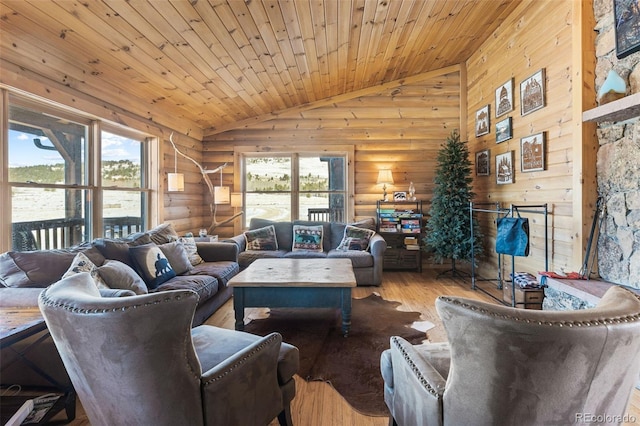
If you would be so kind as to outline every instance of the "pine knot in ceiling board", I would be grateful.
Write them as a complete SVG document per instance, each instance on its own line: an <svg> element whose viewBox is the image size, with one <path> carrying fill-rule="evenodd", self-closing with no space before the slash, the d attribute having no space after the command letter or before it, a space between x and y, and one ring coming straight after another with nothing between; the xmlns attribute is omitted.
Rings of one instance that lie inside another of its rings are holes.
<svg viewBox="0 0 640 426"><path fill-rule="evenodd" d="M163 105L154 118L165 126L179 120L201 127L206 135L270 118L314 103L464 62L495 30L522 0L472 0L422 1L291 0L139 1L88 0L84 2L42 0L0 0L3 11L3 23L0 29L0 47L3 53L2 60L59 83L62 76L73 83L71 89L143 116L150 104Z"/></svg>

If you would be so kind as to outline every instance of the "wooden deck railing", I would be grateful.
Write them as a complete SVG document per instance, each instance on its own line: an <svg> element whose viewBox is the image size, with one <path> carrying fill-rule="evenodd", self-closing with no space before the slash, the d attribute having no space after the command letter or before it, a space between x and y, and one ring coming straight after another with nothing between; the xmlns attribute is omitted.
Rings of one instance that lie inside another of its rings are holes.
<svg viewBox="0 0 640 426"><path fill-rule="evenodd" d="M43 249L60 249L79 244L87 239L85 232L85 220L81 218L63 218L57 219L13 223L12 228L13 250L20 251ZM103 218L103 236L107 238L121 238L136 232L143 231L141 217L128 217Z"/></svg>

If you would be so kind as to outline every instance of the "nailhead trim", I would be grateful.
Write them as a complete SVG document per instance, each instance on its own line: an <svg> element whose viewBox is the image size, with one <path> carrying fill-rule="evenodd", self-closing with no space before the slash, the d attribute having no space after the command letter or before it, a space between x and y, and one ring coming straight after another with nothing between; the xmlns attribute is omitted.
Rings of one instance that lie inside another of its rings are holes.
<svg viewBox="0 0 640 426"><path fill-rule="evenodd" d="M130 309L135 309L155 305L162 303L168 303L174 300L182 300L182 295L176 295L171 297L167 296L160 300L157 299L152 301L141 304L139 303L106 309L107 308L99 309L100 308L86 309L80 308L76 306L64 303L60 303L48 296L46 288L39 296L44 305L63 309L74 313L85 314L95 314L120 311L125 312ZM127 299L125 298L113 298L116 299Z"/></svg>
<svg viewBox="0 0 640 426"><path fill-rule="evenodd" d="M442 300L461 307L474 311L480 312L487 315L498 318L517 321L526 323L559 327L587 327L614 324L636 322L640 321L640 312L616 317L579 321L569 321L563 320L557 321L541 320L537 320L530 318L523 318L518 316L502 314L479 307L475 305L471 305L458 299L442 296L440 297ZM636 296L637 297L640 301L640 297Z"/></svg>
<svg viewBox="0 0 640 426"><path fill-rule="evenodd" d="M396 336L391 337L391 341L394 345L399 351L402 355L404 359L410 367L412 371L417 377L422 386L431 394L437 397L440 396L437 390L429 383L415 364L409 355L405 350L401 343Z"/></svg>

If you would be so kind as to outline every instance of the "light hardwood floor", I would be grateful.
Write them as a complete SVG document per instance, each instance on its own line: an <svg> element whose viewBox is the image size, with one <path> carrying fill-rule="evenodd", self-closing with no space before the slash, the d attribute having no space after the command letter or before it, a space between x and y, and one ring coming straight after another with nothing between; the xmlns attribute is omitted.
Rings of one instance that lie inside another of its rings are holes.
<svg viewBox="0 0 640 426"><path fill-rule="evenodd" d="M446 340L446 335L434 307L435 299L441 295L456 295L494 302L492 298L479 291L471 290L470 280L466 279L436 278L438 270L424 269L422 273L408 272L385 272L383 285L378 287L356 287L353 292L353 298L363 298L374 292L380 295L387 300L401 302L400 310L421 312L423 320L432 322L436 326L428 331L429 340L435 342ZM295 426L383 426L388 424L388 418L366 416L354 410L330 385L320 382L307 382L296 376L297 393L292 405L292 415ZM230 300L205 323L232 329L234 322L233 307ZM625 426L640 425L640 391L635 389L628 412L630 418L636 421L625 423ZM86 426L90 424L85 415L80 404L78 402L77 418L70 424L74 426ZM481 283L482 287L499 297L501 293L488 283ZM247 315L262 316L265 310L252 309L247 311ZM65 418L62 413L55 418ZM271 425L278 425L275 420Z"/></svg>

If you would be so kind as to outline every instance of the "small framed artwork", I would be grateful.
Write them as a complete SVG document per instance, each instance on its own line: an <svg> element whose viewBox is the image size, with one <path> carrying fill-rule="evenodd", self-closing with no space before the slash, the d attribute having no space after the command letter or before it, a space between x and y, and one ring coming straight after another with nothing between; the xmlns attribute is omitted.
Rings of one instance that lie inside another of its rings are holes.
<svg viewBox="0 0 640 426"><path fill-rule="evenodd" d="M476 175L479 176L490 176L490 150L483 150L481 151L477 151L475 155Z"/></svg>
<svg viewBox="0 0 640 426"><path fill-rule="evenodd" d="M510 79L502 85L496 89L495 94L496 108L496 112L495 116L499 117L513 110L513 79Z"/></svg>
<svg viewBox="0 0 640 426"><path fill-rule="evenodd" d="M407 193L403 191L398 191L393 193L393 197L394 201L406 201L407 199Z"/></svg>
<svg viewBox="0 0 640 426"><path fill-rule="evenodd" d="M540 133L521 138L521 172L527 172L540 171L544 170L545 162L545 132Z"/></svg>
<svg viewBox="0 0 640 426"><path fill-rule="evenodd" d="M640 8L637 1L621 0L614 0L614 12L616 51L616 58L621 59L640 50Z"/></svg>
<svg viewBox="0 0 640 426"><path fill-rule="evenodd" d="M508 152L501 154L496 155L496 184L512 184L514 181L513 158L513 151L508 151Z"/></svg>
<svg viewBox="0 0 640 426"><path fill-rule="evenodd" d="M500 143L512 138L512 117L508 117L496 123L496 143Z"/></svg>
<svg viewBox="0 0 640 426"><path fill-rule="evenodd" d="M534 74L520 83L520 95L521 115L525 115L542 108L545 106L545 69L541 69Z"/></svg>
<svg viewBox="0 0 640 426"><path fill-rule="evenodd" d="M475 125L476 129L475 134L477 136L481 136L490 133L490 115L489 111L491 106L488 104L476 111L476 118Z"/></svg>

